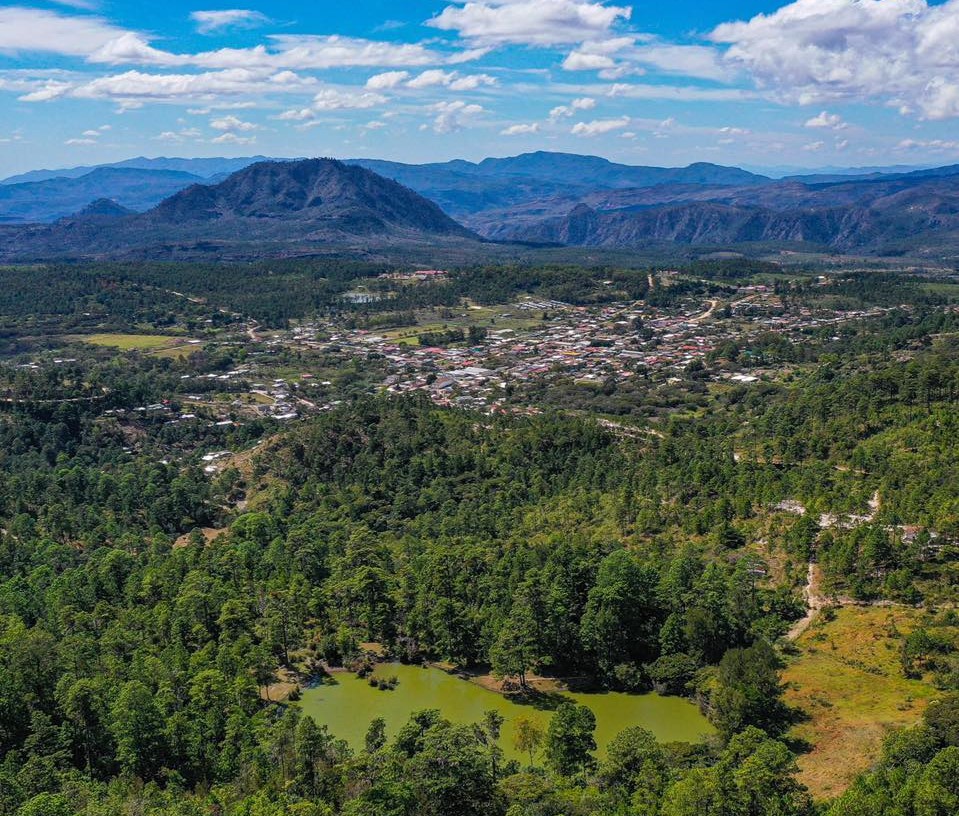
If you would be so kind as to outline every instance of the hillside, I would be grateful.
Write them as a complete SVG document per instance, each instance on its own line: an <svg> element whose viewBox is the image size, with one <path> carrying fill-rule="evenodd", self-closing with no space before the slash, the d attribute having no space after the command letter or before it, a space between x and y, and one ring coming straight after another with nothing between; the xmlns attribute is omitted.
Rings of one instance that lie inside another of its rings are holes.
<svg viewBox="0 0 959 816"><path fill-rule="evenodd" d="M741 186L768 183L770 179L738 169L702 163L682 168L643 167L618 164L599 157L541 151L508 158L491 158L475 163L459 160L442 163L415 165L369 159L348 160L350 164L359 165L405 184L438 204L448 213L464 222L503 210L523 208L554 199L579 199L599 191L645 188L661 185L711 185Z"/></svg>
<svg viewBox="0 0 959 816"><path fill-rule="evenodd" d="M907 246L930 252L948 252L959 228L959 179L948 176L912 176L901 178L814 185L790 182L745 189L657 188L587 196L580 204L567 199L539 203L525 211L492 213L470 224L490 239L579 246L627 247L659 242L700 245L763 242L796 242L816 244L838 251L896 252Z"/></svg>
<svg viewBox="0 0 959 816"><path fill-rule="evenodd" d="M173 170L187 173L205 179L234 172L261 161L275 160L265 156L230 158L219 157L201 158L157 157L151 158L141 156L112 163L100 165L83 165L69 168L33 170L0 180L0 186L30 182L39 182L62 178L78 178L98 169L134 169L150 171L162 171Z"/></svg>
<svg viewBox="0 0 959 816"><path fill-rule="evenodd" d="M374 245L444 239L475 239L474 235L443 213L439 207L409 189L366 170L325 158L290 162L260 162L231 175L226 181L210 186L194 184L168 198L146 213L104 219L83 217L64 219L53 225L6 230L0 240L0 254L8 258L103 257L156 258L192 256L213 257L228 255L247 257L265 254L301 254L322 246Z"/></svg>
<svg viewBox="0 0 959 816"><path fill-rule="evenodd" d="M627 166L596 157L539 151L514 157L414 165L376 160L331 161L312 160L247 162L251 159L134 159L78 176L0 185L0 224L11 224L0 233L0 256L31 260L55 257L260 257L303 253L319 246L346 248L369 244L422 243L425 236L461 239L477 237L504 243L632 250L673 244L681 247L766 243L807 245L834 251L885 254L918 253L949 258L959 244L959 168L951 166L907 172L772 179L736 168L703 163L677 168ZM112 201L112 207L83 212L94 201ZM240 165L238 171L222 179L223 170Z"/></svg>
<svg viewBox="0 0 959 816"><path fill-rule="evenodd" d="M165 198L192 184L203 181L202 177L182 170L115 167L99 167L76 178L62 177L39 181L29 181L13 184L0 184L0 222L16 223L33 222L51 222L76 212L96 199L107 198L116 201L120 206L136 211L142 211L154 206Z"/></svg>

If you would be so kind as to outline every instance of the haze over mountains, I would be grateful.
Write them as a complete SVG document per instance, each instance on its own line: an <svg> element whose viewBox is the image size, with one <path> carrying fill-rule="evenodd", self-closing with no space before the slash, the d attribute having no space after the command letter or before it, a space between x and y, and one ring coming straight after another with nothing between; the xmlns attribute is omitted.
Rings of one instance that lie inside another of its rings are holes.
<svg viewBox="0 0 959 816"><path fill-rule="evenodd" d="M169 197L145 213L131 214L114 201L101 198L76 215L48 224L0 230L0 256L29 259L87 257L118 258L166 258L303 254L319 246L348 246L355 242L383 245L441 239L475 241L479 238L445 214L438 206L409 189L364 169L325 158L285 162L261 162L248 166L215 185L194 184Z"/></svg>
<svg viewBox="0 0 959 816"><path fill-rule="evenodd" d="M33 227L6 227L0 235L0 250L6 258L169 255L178 252L251 254L301 252L320 245L485 239L504 242L614 248L646 247L658 244L731 245L757 242L801 245L843 252L882 253L915 252L949 254L959 242L959 165L899 173L827 174L775 179L738 168L698 162L681 169L622 165L598 157L538 152L507 158L414 165L368 159L346 161L234 159L135 159L103 167L29 173L0 184L0 218L9 224L33 222Z"/></svg>

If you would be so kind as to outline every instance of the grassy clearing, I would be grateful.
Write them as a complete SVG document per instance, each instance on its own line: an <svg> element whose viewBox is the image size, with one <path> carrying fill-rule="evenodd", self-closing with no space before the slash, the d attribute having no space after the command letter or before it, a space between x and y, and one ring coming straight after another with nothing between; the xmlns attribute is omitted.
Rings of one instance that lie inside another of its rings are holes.
<svg viewBox="0 0 959 816"><path fill-rule="evenodd" d="M70 338L76 341L98 346L117 349L121 351L140 351L159 357L177 357L186 356L199 349L199 344L190 344L190 338L180 336L166 335L103 333L105 334L80 335Z"/></svg>
<svg viewBox="0 0 959 816"><path fill-rule="evenodd" d="M185 343L185 338L166 335L114 334L94 334L78 336L77 340L93 345L117 348L124 351L135 350L151 350L171 347L176 344Z"/></svg>
<svg viewBox="0 0 959 816"><path fill-rule="evenodd" d="M940 694L929 682L904 678L900 662L900 646L902 637L917 626L923 614L920 610L901 608L866 608L850 607L838 610L835 620L824 622L821 618L796 642L801 654L784 671L784 681L788 684L787 701L805 712L809 719L793 728L790 736L813 747L800 757L801 778L817 798L833 797L841 793L858 773L869 767L878 756L883 741L889 730L916 724L929 701Z"/></svg>
<svg viewBox="0 0 959 816"><path fill-rule="evenodd" d="M928 282L922 284L921 287L924 291L936 294L943 295L952 299L959 298L959 283L943 282Z"/></svg>
<svg viewBox="0 0 959 816"><path fill-rule="evenodd" d="M459 308L452 310L453 314L444 316L440 310L423 310L417 313L417 325L396 327L380 332L383 336L400 344L409 345L419 345L419 335L438 332L454 328L460 328L466 331L472 326L479 326L490 330L509 329L520 332L529 330L543 325L541 312L524 310L515 305L508 305L485 307L471 306L465 309Z"/></svg>

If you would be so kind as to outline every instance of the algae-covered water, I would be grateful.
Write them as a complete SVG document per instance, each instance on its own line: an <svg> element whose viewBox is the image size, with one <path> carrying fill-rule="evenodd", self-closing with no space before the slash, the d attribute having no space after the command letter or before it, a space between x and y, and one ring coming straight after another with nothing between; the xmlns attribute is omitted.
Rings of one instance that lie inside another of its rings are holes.
<svg viewBox="0 0 959 816"><path fill-rule="evenodd" d="M552 714L551 708L560 698L553 696L539 705L521 703L438 669L398 664L381 664L374 673L380 677L397 676L400 684L392 691L378 689L350 673L338 673L326 682L305 690L300 705L317 723L325 724L333 736L346 740L355 750L362 748L368 726L375 717L382 717L386 721L388 737L392 738L414 711L437 708L445 718L458 723L479 723L487 710L494 709L505 718L500 745L508 758L525 759L513 747L515 721L523 717L536 721L545 729ZM561 692L562 697L586 705L594 712L597 721L596 738L601 756L607 744L623 729L637 725L648 729L661 741L699 742L714 730L695 705L684 699L653 694L634 695L622 693L583 693Z"/></svg>

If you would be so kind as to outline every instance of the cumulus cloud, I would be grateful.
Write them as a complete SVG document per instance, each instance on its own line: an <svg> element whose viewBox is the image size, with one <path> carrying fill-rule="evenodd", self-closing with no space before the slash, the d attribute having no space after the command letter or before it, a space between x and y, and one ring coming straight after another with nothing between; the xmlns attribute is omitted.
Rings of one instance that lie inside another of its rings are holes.
<svg viewBox="0 0 959 816"><path fill-rule="evenodd" d="M409 78L410 75L408 71L391 71L378 74L369 78L366 83L366 88L373 90L389 90L395 88Z"/></svg>
<svg viewBox="0 0 959 816"><path fill-rule="evenodd" d="M190 19L197 23L197 31L202 34L213 34L227 29L242 28L253 28L268 22L268 18L258 11L242 9L232 9L228 10L205 10L195 11L190 14Z"/></svg>
<svg viewBox="0 0 959 816"><path fill-rule="evenodd" d="M233 132L244 132L256 130L260 127L254 123L239 119L236 115L229 115L210 121L210 127L218 131Z"/></svg>
<svg viewBox="0 0 959 816"><path fill-rule="evenodd" d="M959 141L935 139L933 140L926 140L904 139L898 143L897 148L901 150L914 150L949 151L947 152L959 151Z"/></svg>
<svg viewBox="0 0 959 816"><path fill-rule="evenodd" d="M250 145L256 142L256 136L244 137L232 132L226 132L219 136L212 139L210 143L215 144Z"/></svg>
<svg viewBox="0 0 959 816"><path fill-rule="evenodd" d="M430 107L430 110L436 113L432 126L434 131L441 134L453 133L464 129L470 125L475 118L484 112L484 108L480 105L467 103L460 100L441 102Z"/></svg>
<svg viewBox="0 0 959 816"><path fill-rule="evenodd" d="M260 45L249 48L225 48L193 54L180 54L156 49L140 36L131 32L123 32L105 42L88 57L89 61L97 63L150 65L164 67L192 66L210 69L223 69L236 67L299 70L319 70L335 68L367 67L421 66L442 62L445 58L420 44L395 43L334 35L325 36L303 35L274 35L269 38L270 46Z"/></svg>
<svg viewBox="0 0 959 816"><path fill-rule="evenodd" d="M181 143L190 140L200 140L202 134L197 128L186 128L179 131L165 131L153 137L153 140L171 143Z"/></svg>
<svg viewBox="0 0 959 816"><path fill-rule="evenodd" d="M371 91L359 92L348 91L336 88L325 88L317 93L309 107L290 109L274 117L279 120L306 123L316 119L318 113L342 110L365 110L384 103L388 101L385 96Z"/></svg>
<svg viewBox="0 0 959 816"><path fill-rule="evenodd" d="M25 52L42 52L73 56L85 57L112 41L129 33L98 17L90 16L69 16L46 10L13 6L0 8L0 51Z"/></svg>
<svg viewBox="0 0 959 816"><path fill-rule="evenodd" d="M627 60L668 73L697 78L719 81L731 80L733 74L728 65L724 64L721 54L714 48L706 46L655 43L647 45L639 45L624 55Z"/></svg>
<svg viewBox="0 0 959 816"><path fill-rule="evenodd" d="M571 117L578 111L593 110L596 106L596 99L589 97L582 97L571 101L569 105L563 105L555 107L550 111L549 116L550 121L554 123L565 117Z"/></svg>
<svg viewBox="0 0 959 816"><path fill-rule="evenodd" d="M491 44L524 44L544 46L577 43L606 35L618 21L630 19L632 9L627 6L611 6L603 2L586 2L582 0L477 0L449 6L426 23L431 27L448 31L456 31L461 37Z"/></svg>
<svg viewBox="0 0 959 816"><path fill-rule="evenodd" d="M52 83L41 89L21 98L25 101L46 101L62 97L115 100L128 106L148 101L187 102L219 96L269 92L296 93L315 91L318 82L315 78L299 76L290 72L272 72L243 69L232 69L220 71L191 74L152 74L136 71L128 71L121 74L99 77L85 82L71 83Z"/></svg>
<svg viewBox="0 0 959 816"><path fill-rule="evenodd" d="M646 100L709 101L725 102L754 100L760 96L757 92L739 88L709 88L697 86L682 86L666 84L626 83L614 83L607 91L608 97L619 97Z"/></svg>
<svg viewBox="0 0 959 816"><path fill-rule="evenodd" d="M785 101L807 104L833 100L877 100L929 119L941 119L959 115L959 0L932 5L924 0L797 0L770 14L760 14L747 21L731 22L718 26L709 36L714 42L727 45L726 62L748 72L759 86Z"/></svg>
<svg viewBox="0 0 959 816"><path fill-rule="evenodd" d="M824 110L819 113L818 115L807 120L804 125L807 128L825 128L837 130L845 129L847 125L838 114L830 113Z"/></svg>
<svg viewBox="0 0 959 816"><path fill-rule="evenodd" d="M561 67L568 71L599 71L602 78L614 79L631 74L645 74L648 68L653 68L661 72L712 80L723 81L730 79L733 72L723 61L721 53L714 47L698 45L683 45L660 42L648 37L612 37L604 39L586 42L568 54Z"/></svg>
<svg viewBox="0 0 959 816"><path fill-rule="evenodd" d="M631 121L629 117L624 116L620 118L614 119L594 120L590 122L579 122L574 125L570 132L574 135L586 137L591 137L608 133L628 127Z"/></svg>
<svg viewBox="0 0 959 816"><path fill-rule="evenodd" d="M535 134L539 132L541 126L537 123L533 123L531 124L515 124L506 128L501 131L501 135L509 136L526 135Z"/></svg>
<svg viewBox="0 0 959 816"><path fill-rule="evenodd" d="M313 108L318 111L326 111L348 109L368 109L387 102L387 98L380 94L372 92L358 93L334 89L324 89L314 96Z"/></svg>
<svg viewBox="0 0 959 816"><path fill-rule="evenodd" d="M414 89L421 89L439 86L444 86L456 91L470 91L482 86L491 86L497 84L496 78L486 74L462 75L455 71L451 72L440 69L430 69L423 72L406 82L406 87Z"/></svg>

